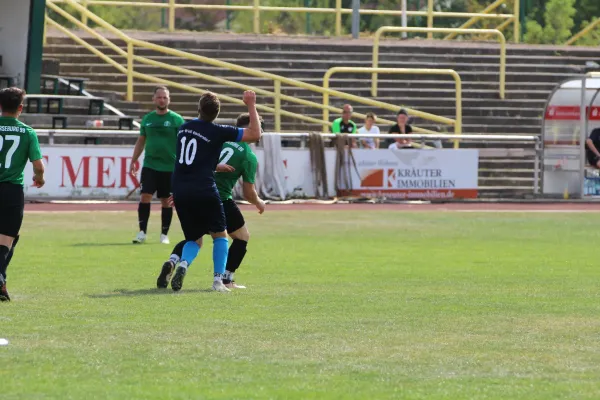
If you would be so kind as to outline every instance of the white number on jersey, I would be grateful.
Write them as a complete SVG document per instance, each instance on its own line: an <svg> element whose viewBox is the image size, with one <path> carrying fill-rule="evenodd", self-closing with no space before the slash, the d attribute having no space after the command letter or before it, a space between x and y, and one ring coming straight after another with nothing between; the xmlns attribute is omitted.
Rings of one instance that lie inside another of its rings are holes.
<svg viewBox="0 0 600 400"><path fill-rule="evenodd" d="M220 155L219 165L220 164L228 164L226 163L230 160L234 153L234 149L228 147L223 149Z"/></svg>
<svg viewBox="0 0 600 400"><path fill-rule="evenodd" d="M179 160L179 163L183 165L184 161L186 165L191 165L195 158L197 150L197 142L196 138L192 138L186 146L187 137L183 136L181 140L181 152Z"/></svg>
<svg viewBox="0 0 600 400"><path fill-rule="evenodd" d="M12 141L12 144L9 150L7 151L5 161L4 168L7 169L11 167L12 163L12 158L20 143L20 136L12 135L7 135L4 139L4 137L0 135L0 151L1 151L6 141ZM0 164L0 168L3 166Z"/></svg>

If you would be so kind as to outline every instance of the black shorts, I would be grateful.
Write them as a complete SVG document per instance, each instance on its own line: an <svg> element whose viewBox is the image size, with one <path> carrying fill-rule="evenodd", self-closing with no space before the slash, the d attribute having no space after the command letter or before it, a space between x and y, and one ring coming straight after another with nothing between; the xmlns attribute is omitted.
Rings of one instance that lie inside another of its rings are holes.
<svg viewBox="0 0 600 400"><path fill-rule="evenodd" d="M598 161L600 161L600 157L596 156L596 154L590 151L588 151L587 153L586 151L587 160L590 165L594 167L597 167Z"/></svg>
<svg viewBox="0 0 600 400"><path fill-rule="evenodd" d="M141 174L141 193L153 195L156 191L158 199L167 198L171 195L171 184L172 172L157 171L143 166Z"/></svg>
<svg viewBox="0 0 600 400"><path fill-rule="evenodd" d="M191 241L195 241L207 234L212 233L217 233L226 231L226 222L223 204L217 194L213 196L201 197L189 196L174 196L174 201L177 214L186 240Z"/></svg>
<svg viewBox="0 0 600 400"><path fill-rule="evenodd" d="M223 201L223 206L225 214L226 220L227 229L228 233L234 232L241 228L245 225L245 221L243 216L239 208L236 203L231 199Z"/></svg>
<svg viewBox="0 0 600 400"><path fill-rule="evenodd" d="M10 183L0 183L0 234L15 238L19 233L22 224L24 211L24 191L22 186Z"/></svg>

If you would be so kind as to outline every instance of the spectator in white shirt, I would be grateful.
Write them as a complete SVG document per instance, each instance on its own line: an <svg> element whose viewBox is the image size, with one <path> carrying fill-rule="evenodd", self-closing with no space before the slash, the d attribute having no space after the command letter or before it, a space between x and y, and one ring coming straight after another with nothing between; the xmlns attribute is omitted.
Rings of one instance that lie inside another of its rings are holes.
<svg viewBox="0 0 600 400"><path fill-rule="evenodd" d="M366 114L365 125L358 130L358 134L380 134L380 129L375 125L376 117L374 113L370 112ZM379 139L369 138L361 138L360 142L363 148L370 149L379 149Z"/></svg>

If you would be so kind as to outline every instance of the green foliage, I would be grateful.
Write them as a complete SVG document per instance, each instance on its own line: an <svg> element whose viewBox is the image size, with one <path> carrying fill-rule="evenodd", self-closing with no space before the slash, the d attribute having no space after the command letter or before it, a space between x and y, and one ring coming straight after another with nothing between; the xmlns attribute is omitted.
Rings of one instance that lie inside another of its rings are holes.
<svg viewBox="0 0 600 400"><path fill-rule="evenodd" d="M544 37L543 27L535 20L527 20L525 28L526 28L526 32L524 36L524 41L527 43L536 44L543 43Z"/></svg>
<svg viewBox="0 0 600 400"><path fill-rule="evenodd" d="M562 44L572 36L571 30L574 26L573 18L577 11L574 6L575 0L550 0L545 4L544 21L543 27L535 21L528 21L526 26L527 30L525 37L526 43L543 44Z"/></svg>
<svg viewBox="0 0 600 400"><path fill-rule="evenodd" d="M600 0L575 0L575 7L577 12L574 18L575 26L573 32L577 32L584 28L589 22L595 18L593 17L600 18Z"/></svg>
<svg viewBox="0 0 600 400"><path fill-rule="evenodd" d="M520 0L528 6L525 30L525 41L529 43L550 44L562 44L573 34L587 26L594 17L600 17L600 0ZM329 13L278 12L262 12L260 18L260 33L272 33L322 35L332 35L335 31L335 14ZM143 7L92 6L91 10L120 29L158 30L165 27L168 20L168 10ZM242 33L253 33L253 11L212 11L183 9L178 11L176 28L200 31L209 31L219 29L218 23L224 20L224 13L231 19L231 31ZM494 0L434 0L435 11L444 12L480 12ZM363 35L376 31L381 26L401 26L401 17L393 15L363 15L360 20L360 30ZM294 7L335 8L336 0L260 0L262 6ZM400 0L361 0L362 9L394 10L401 11ZM434 27L458 27L468 19L458 18L435 17ZM472 28L494 28L501 24L503 20L486 18L478 21ZM407 0L409 10L427 11L427 0ZM596 30L580 40L577 44L596 45L600 42ZM342 34L348 34L351 30L351 14L342 14ZM408 26L426 27L427 17L409 17ZM499 13L513 13L513 1L509 1L495 10ZM229 0L228 5L252 5L252 0ZM69 27L74 26L50 10L48 15ZM503 30L508 41L512 40L513 29ZM342 0L342 7L351 8L353 0ZM62 4L62 7L79 18L79 14L70 7ZM198 3L198 0L177 0L178 3ZM216 4L211 0L201 0L207 4Z"/></svg>
<svg viewBox="0 0 600 400"><path fill-rule="evenodd" d="M575 43L579 45L592 46L600 46L600 22L593 29L580 39ZM581 30L587 27L592 22L588 21L583 21L581 26ZM593 21L599 20L596 17Z"/></svg>
<svg viewBox="0 0 600 400"><path fill-rule="evenodd" d="M299 34L306 33L320 35L329 35L335 33L335 15L330 13L309 13L293 12L263 12L260 16L260 25L261 33L274 33ZM292 0L261 0L261 5L265 6L280 7L304 7L306 2L311 8L335 8L335 0ZM232 26L232 30L236 32L243 32L248 33L253 32L253 13L245 11L237 11L233 13ZM235 2L230 3L248 5L248 2L242 1ZM342 24L347 23L345 16L342 17ZM343 6L346 6L343 1Z"/></svg>
<svg viewBox="0 0 600 400"><path fill-rule="evenodd" d="M153 31L161 29L161 10L156 8L124 6L113 6L109 7L103 6L91 6L90 10L107 22L119 29L129 29ZM165 15L169 14L165 9Z"/></svg>

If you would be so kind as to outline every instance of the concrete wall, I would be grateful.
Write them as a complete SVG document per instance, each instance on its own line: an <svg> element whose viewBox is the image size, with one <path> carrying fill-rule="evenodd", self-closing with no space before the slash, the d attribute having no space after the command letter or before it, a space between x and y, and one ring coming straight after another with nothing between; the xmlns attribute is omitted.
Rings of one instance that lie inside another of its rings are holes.
<svg viewBox="0 0 600 400"><path fill-rule="evenodd" d="M0 0L0 55L2 55L2 64L0 67L0 74L10 76L14 78L17 86L23 87L25 83L26 68L28 48L30 17L30 9L31 1L37 0Z"/></svg>

